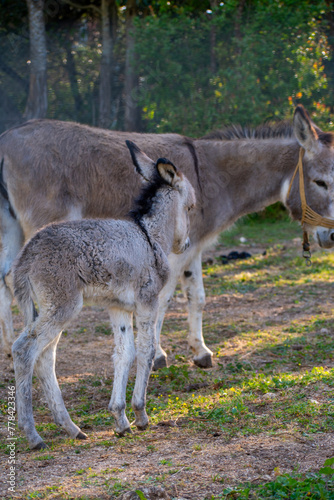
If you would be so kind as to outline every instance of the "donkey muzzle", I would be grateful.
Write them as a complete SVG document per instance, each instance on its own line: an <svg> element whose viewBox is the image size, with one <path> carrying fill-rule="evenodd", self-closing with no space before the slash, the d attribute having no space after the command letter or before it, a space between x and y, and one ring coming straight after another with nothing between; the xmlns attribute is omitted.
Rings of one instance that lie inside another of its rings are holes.
<svg viewBox="0 0 334 500"><path fill-rule="evenodd" d="M321 228L317 227L316 230L316 238L320 247L326 249L333 248L334 246L334 230L332 229Z"/></svg>

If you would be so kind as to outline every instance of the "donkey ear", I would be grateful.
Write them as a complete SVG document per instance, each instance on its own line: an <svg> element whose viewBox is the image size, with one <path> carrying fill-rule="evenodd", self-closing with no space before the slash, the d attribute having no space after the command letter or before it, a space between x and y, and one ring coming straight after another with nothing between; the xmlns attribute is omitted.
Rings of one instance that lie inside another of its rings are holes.
<svg viewBox="0 0 334 500"><path fill-rule="evenodd" d="M298 105L295 110L293 122L293 127L295 136L300 145L309 153L314 153L318 150L319 146L318 135L316 130L312 123L308 113L302 105Z"/></svg>
<svg viewBox="0 0 334 500"><path fill-rule="evenodd" d="M125 140L126 144L130 152L132 159L134 165L137 171L145 180L149 182L153 174L155 166L155 162L148 157L145 153L140 150L136 144L131 141Z"/></svg>
<svg viewBox="0 0 334 500"><path fill-rule="evenodd" d="M163 178L166 183L173 187L176 187L178 182L182 179L181 178L175 165L167 159L165 158L159 158L156 164L156 167L160 176Z"/></svg>

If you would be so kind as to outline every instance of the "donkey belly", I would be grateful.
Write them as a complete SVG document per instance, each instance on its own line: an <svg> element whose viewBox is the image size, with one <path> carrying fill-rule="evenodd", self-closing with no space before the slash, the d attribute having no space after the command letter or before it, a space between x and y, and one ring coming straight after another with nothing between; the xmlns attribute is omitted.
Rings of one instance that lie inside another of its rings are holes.
<svg viewBox="0 0 334 500"><path fill-rule="evenodd" d="M135 308L135 293L132 286L127 287L125 286L120 287L110 284L105 284L102 286L86 286L83 292L84 299L86 303L102 306L108 308L116 308L125 310L129 312L134 312Z"/></svg>

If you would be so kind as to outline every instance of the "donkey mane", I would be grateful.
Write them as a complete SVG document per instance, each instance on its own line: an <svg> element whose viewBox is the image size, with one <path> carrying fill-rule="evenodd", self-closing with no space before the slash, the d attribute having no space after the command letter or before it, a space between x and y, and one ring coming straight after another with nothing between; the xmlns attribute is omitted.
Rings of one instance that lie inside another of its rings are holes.
<svg viewBox="0 0 334 500"><path fill-rule="evenodd" d="M155 252L155 248L152 244L151 240L145 226L142 221L143 217L146 215L154 215L154 201L157 195L157 192L164 186L169 186L158 173L154 172L153 178L151 179L149 183L143 186L137 198L134 202L134 208L128 213L128 217L136 224L137 224L144 234L149 244L153 250L156 258L157 259Z"/></svg>
<svg viewBox="0 0 334 500"><path fill-rule="evenodd" d="M292 123L286 120L279 122L268 122L260 125L255 128L251 127L232 124L221 129L213 131L202 137L199 139L206 140L229 140L252 139L260 139L283 138L290 138L294 135Z"/></svg>
<svg viewBox="0 0 334 500"><path fill-rule="evenodd" d="M257 139L261 140L266 139L292 138L294 135L292 122L286 120L279 122L268 122L260 125L254 128L252 127L237 125L232 124L232 125L211 132L200 138L200 140L226 140ZM334 145L334 133L330 132L324 132L314 125L314 127L318 135L318 139L324 144L329 147Z"/></svg>
<svg viewBox="0 0 334 500"><path fill-rule="evenodd" d="M137 198L134 202L134 208L129 212L128 216L137 224L141 226L141 222L142 218L146 215L154 215L154 200L157 196L157 192L164 186L166 187L170 187L168 183L155 171L149 183L144 185L141 190ZM160 158L157 163L162 163L174 165L170 161L163 158Z"/></svg>

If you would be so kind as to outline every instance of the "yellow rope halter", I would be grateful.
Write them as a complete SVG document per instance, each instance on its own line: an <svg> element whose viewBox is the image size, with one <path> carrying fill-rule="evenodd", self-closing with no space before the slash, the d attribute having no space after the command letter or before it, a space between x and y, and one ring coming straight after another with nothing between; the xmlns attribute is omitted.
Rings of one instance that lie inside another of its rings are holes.
<svg viewBox="0 0 334 500"><path fill-rule="evenodd" d="M299 189L300 193L302 214L301 223L304 229L303 236L303 256L307 259L307 263L310 264L311 253L310 252L310 246L308 238L308 234L304 227L306 223L313 226L319 226L331 229L334 228L334 220L321 216L308 206L306 200L304 182L303 165L302 161L304 156L305 150L302 148L300 148L299 155L299 159L295 170L290 183L287 195L287 200L289 198L293 182L295 178L298 171L299 171Z"/></svg>

